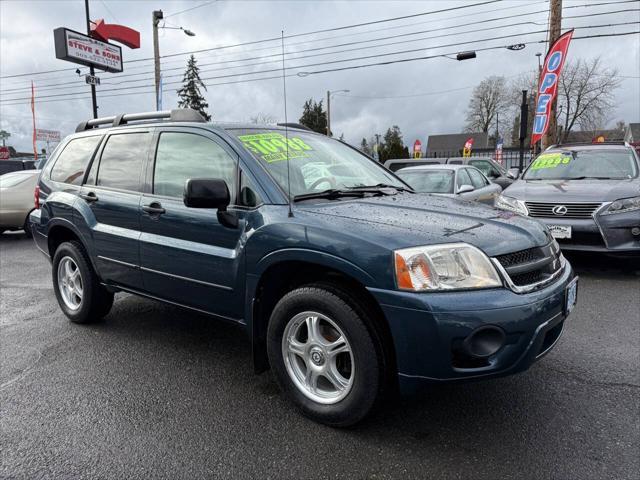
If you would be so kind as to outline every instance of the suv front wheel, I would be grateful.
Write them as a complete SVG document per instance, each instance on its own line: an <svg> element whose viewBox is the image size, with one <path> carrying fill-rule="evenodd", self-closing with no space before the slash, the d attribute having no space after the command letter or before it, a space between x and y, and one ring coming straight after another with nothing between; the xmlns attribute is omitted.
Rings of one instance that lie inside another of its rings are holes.
<svg viewBox="0 0 640 480"><path fill-rule="evenodd" d="M269 361L279 384L289 397L306 416L331 426L349 426L363 419L373 408L379 396L383 377L384 363L367 326L364 312L360 310L355 302L350 302L346 296L324 285L311 285L296 289L286 294L276 305L270 319L267 337Z"/></svg>
<svg viewBox="0 0 640 480"><path fill-rule="evenodd" d="M82 245L75 241L61 243L54 255L52 265L52 275L55 294L61 309L72 322L79 323L89 323L98 320L107 315L112 307L114 296L102 286L90 263Z"/></svg>

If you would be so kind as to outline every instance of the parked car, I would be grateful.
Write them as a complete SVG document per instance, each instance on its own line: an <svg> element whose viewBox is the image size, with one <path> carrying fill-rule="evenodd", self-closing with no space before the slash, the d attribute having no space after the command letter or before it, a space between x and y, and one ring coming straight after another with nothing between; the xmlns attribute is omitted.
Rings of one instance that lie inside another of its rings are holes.
<svg viewBox="0 0 640 480"><path fill-rule="evenodd" d="M16 157L4 160L0 160L0 175L10 173L16 171L22 171L36 169L38 168L35 163L33 158L23 157Z"/></svg>
<svg viewBox="0 0 640 480"><path fill-rule="evenodd" d="M484 176L482 172L474 167L463 165L451 165L429 165L405 168L397 171L396 174L417 192L449 196L466 200L471 200L493 205L495 200L502 190L499 185L491 182Z"/></svg>
<svg viewBox="0 0 640 480"><path fill-rule="evenodd" d="M7 231L24 230L29 237L31 233L29 226L29 214L34 208L34 192L40 170L21 170L0 175L0 233Z"/></svg>
<svg viewBox="0 0 640 480"><path fill-rule="evenodd" d="M539 219L546 224L563 249L616 253L640 253L640 167L637 153L627 144L562 144L550 147L534 160L524 173L521 179L505 190L496 203L497 207L513 211Z"/></svg>
<svg viewBox="0 0 640 480"><path fill-rule="evenodd" d="M489 157L444 157L442 158L401 159L393 159L385 161L384 166L394 172L406 168L415 166L451 164L456 165L470 165L478 169L488 178L494 183L499 184L503 190L513 183L514 180L518 178L518 169L511 169L507 170L501 165Z"/></svg>
<svg viewBox="0 0 640 480"><path fill-rule="evenodd" d="M249 125L212 125L191 109L103 118L82 122L44 167L38 186L39 207L30 216L36 245L52 261L53 285L60 308L71 321L84 324L108 315L116 292L125 291L180 306L240 325L251 338L255 371L271 368L284 393L305 415L332 426L346 426L358 422L391 391L410 392L427 383L496 377L523 371L554 347L576 302L577 277L542 223L472 202L415 194L403 181L361 152L336 140L302 129ZM334 188L309 183L303 166L318 162L335 164L360 174L352 184Z"/></svg>

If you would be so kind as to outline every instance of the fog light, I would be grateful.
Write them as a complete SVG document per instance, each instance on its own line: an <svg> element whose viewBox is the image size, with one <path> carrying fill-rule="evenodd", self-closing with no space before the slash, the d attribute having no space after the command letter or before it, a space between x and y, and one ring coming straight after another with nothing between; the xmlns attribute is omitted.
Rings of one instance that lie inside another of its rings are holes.
<svg viewBox="0 0 640 480"><path fill-rule="evenodd" d="M501 328L494 326L482 326L472 332L463 342L463 346L466 353L476 358L486 358L496 353L504 344L506 336L504 332Z"/></svg>

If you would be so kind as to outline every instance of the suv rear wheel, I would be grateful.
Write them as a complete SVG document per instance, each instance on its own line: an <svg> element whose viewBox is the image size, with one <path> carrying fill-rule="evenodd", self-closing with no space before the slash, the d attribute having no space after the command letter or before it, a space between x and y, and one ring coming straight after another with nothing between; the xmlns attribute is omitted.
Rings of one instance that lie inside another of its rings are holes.
<svg viewBox="0 0 640 480"><path fill-rule="evenodd" d="M114 296L101 285L88 259L83 247L79 242L72 241L62 243L57 249L54 255L52 273L55 294L61 309L72 322L79 323L89 323L98 320L107 315L112 307Z"/></svg>
<svg viewBox="0 0 640 480"><path fill-rule="evenodd" d="M279 385L305 415L317 421L333 426L349 426L363 419L373 408L379 396L383 378L384 362L365 323L365 316L356 305L324 285L311 285L296 289L286 294L274 308L268 327L267 344L269 359Z"/></svg>

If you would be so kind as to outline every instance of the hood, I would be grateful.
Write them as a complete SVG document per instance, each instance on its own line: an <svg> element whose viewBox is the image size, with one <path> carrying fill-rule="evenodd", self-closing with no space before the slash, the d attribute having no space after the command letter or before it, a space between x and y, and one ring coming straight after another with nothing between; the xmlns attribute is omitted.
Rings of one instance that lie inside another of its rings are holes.
<svg viewBox="0 0 640 480"><path fill-rule="evenodd" d="M466 242L479 248L491 256L513 252L547 244L550 240L545 227L535 220L474 202L426 194L399 193L392 196L364 198L312 203L308 202L295 204L295 216L298 220L340 234L344 234L373 243L392 249L443 243Z"/></svg>
<svg viewBox="0 0 640 480"><path fill-rule="evenodd" d="M518 180L503 191L505 195L525 201L555 202L559 203L566 202L576 202L597 203L614 201L621 198L626 198L640 195L640 180L636 179L610 180L587 179L581 180Z"/></svg>

